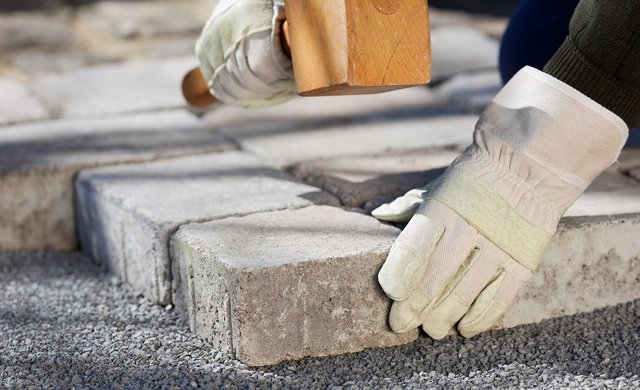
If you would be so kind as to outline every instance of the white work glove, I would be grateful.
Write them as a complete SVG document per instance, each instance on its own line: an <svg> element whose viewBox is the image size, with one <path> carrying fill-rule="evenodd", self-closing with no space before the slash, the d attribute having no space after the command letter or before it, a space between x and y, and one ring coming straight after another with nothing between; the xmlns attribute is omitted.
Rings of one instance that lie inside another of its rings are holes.
<svg viewBox="0 0 640 390"><path fill-rule="evenodd" d="M209 87L212 94L224 103L248 107L258 107L279 104L289 99L295 91L291 60L283 53L280 41L280 32L284 18L284 0L221 0L216 6L196 44L196 52L205 79L209 81Z"/></svg>
<svg viewBox="0 0 640 390"><path fill-rule="evenodd" d="M378 276L382 288L394 302L388 319L394 332L405 332L420 326L434 339L444 338L456 323L459 331L464 337L471 337L490 328L503 314L538 265L562 215L598 175L616 161L628 135L628 128L620 118L571 87L533 68L524 68L506 85L484 112L476 127L473 144L456 160L440 178L423 190L414 190L402 197L373 211L374 217L389 221L410 221L393 246Z"/></svg>

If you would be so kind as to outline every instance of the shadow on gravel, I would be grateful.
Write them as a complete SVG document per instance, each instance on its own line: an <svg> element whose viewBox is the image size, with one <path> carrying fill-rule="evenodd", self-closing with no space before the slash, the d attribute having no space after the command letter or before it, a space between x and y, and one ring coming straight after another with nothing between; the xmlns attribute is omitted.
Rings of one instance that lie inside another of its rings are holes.
<svg viewBox="0 0 640 390"><path fill-rule="evenodd" d="M101 388L164 388L175 386L182 388L258 387L297 388L325 388L334 385L381 387L408 386L447 388L480 382L480 386L533 387L568 377L630 378L640 372L640 300L591 313L557 319L504 331L489 332L471 340L453 336L438 342L424 337L409 345L342 356L310 359L254 369L247 368L206 344L190 333L179 321L176 314L137 296L82 255L30 253L0 253L0 351L0 383L7 388L79 386Z"/></svg>

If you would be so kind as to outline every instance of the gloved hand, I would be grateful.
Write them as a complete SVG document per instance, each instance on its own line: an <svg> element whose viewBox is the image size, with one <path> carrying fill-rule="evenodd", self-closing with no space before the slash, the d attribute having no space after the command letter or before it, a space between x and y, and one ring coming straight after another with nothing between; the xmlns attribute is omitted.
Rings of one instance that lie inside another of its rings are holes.
<svg viewBox="0 0 640 390"><path fill-rule="evenodd" d="M249 107L258 107L279 104L290 98L295 91L291 60L283 53L280 38L280 32L284 18L284 0L221 0L216 6L196 44L196 52L204 77L208 80L211 93L224 103Z"/></svg>
<svg viewBox="0 0 640 390"><path fill-rule="evenodd" d="M562 215L598 175L616 161L628 135L628 128L620 118L571 87L533 68L525 68L506 85L484 112L476 127L473 144L455 161L441 177L425 189L412 191L395 201L374 210L373 215L382 220L399 221L413 217L392 247L389 255L378 276L379 282L388 296L395 301L389 317L390 327L397 332L405 332L420 326L434 339L444 338L455 324L463 337L471 337L490 328L505 312L522 286L538 265Z"/></svg>

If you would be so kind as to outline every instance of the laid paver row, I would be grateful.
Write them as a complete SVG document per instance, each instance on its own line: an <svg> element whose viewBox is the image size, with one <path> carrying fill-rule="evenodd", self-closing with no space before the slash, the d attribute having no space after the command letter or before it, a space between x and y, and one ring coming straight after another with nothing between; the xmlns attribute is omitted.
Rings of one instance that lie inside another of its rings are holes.
<svg viewBox="0 0 640 390"><path fill-rule="evenodd" d="M205 127L189 113L183 110L177 110L97 119L72 119L25 124L2 128L0 132L0 229L0 250L31 249L50 249L64 251L72 251L77 249L76 231L73 202L73 181L77 173L84 169L106 165L150 161L171 157L235 149L236 145L226 137Z"/></svg>
<svg viewBox="0 0 640 390"><path fill-rule="evenodd" d="M266 166L255 156L242 152L226 152L163 160L146 164L114 166L82 171L76 181L76 199L81 247L140 292L152 300L166 305L171 303L171 268L168 243L171 235L180 225L272 210L301 208L315 204L339 205L339 201L333 196L314 187L297 182L285 173Z"/></svg>
<svg viewBox="0 0 640 390"><path fill-rule="evenodd" d="M285 155L293 149L304 159L316 159L327 155L336 156L349 155L356 147L367 153L383 151L391 147L401 150L412 149L420 145L443 145L468 143L474 117L458 118L451 109L444 115L440 115L443 105L428 89L420 88L367 97L364 105L355 98L323 99L319 109L314 109L316 100L298 98L283 106L266 110L246 111L225 107L211 113L210 121L203 123L185 110L173 110L121 115L104 118L78 118L43 121L4 127L0 131L0 224L0 249L51 249L69 251L77 249L76 228L74 220L72 180L79 171L100 166L144 161L242 148L249 149L247 139L255 141L254 152L261 157L271 154L275 158L266 160L277 167L277 154L291 162L299 160ZM383 124L372 125L371 117L389 115ZM409 105L409 117L395 113L401 107ZM261 133L252 127L251 135L242 129L253 126L262 121ZM315 136L304 125L297 129L301 122L317 128ZM323 137L329 141L327 148L314 142ZM278 136L271 131L276 128L288 130ZM336 120L337 107L341 107L343 116ZM322 130L328 120L332 121L329 130ZM390 134L395 134L393 143L388 142ZM356 119L347 115L352 108ZM264 116L268 117L269 126L265 125ZM426 104L426 109L414 110ZM280 148L273 150L270 145Z"/></svg>
<svg viewBox="0 0 640 390"><path fill-rule="evenodd" d="M369 216L332 207L300 202L300 187L283 188L281 182L268 188L261 186L258 176L270 176L266 181L283 179L271 176L272 171L244 152L230 152L211 157L203 156L114 168L108 167L83 172L78 180L79 207L92 217L81 222L82 230L98 234L98 239L86 244L100 258L106 249L106 261L113 270L152 299L170 299L189 323L193 331L210 341L217 348L231 353L248 365L261 365L308 356L324 356L405 343L415 339L418 331L398 336L389 331L386 321L389 303L376 283L376 274L399 230L380 223ZM637 235L640 224L639 215L583 217L579 216L639 212L640 185L612 170L604 174L568 214L546 255L544 264L499 326L506 327L587 311L640 297L636 281L640 274L636 264L640 255L640 244L628 238ZM270 207L251 209L250 201L263 189L275 196L262 198ZM198 172L211 175L202 183L203 192L189 186L185 176L200 177ZM192 223L187 219L208 214L212 222ZM618 188L616 192L608 192L609 202L603 205L599 200L609 187ZM167 194L156 200L149 199L163 187ZM202 168L199 159L220 168L207 170ZM163 286L164 295L155 295L152 286ZM141 180L146 185L133 185L128 175ZM255 164L262 168L254 175L250 173ZM144 177L157 182L149 185ZM115 258L124 266L113 264ZM112 227L101 230L95 226Z"/></svg>

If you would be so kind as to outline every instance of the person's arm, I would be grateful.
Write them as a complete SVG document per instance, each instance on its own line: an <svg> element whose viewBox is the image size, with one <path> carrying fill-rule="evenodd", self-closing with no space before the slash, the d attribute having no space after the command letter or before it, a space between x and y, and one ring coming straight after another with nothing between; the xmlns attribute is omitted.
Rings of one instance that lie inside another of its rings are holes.
<svg viewBox="0 0 640 390"><path fill-rule="evenodd" d="M570 35L544 68L545 72L575 88L615 113L622 118L630 128L640 123L640 2L636 1L610 0L606 1L582 0L577 7L570 24Z"/></svg>

